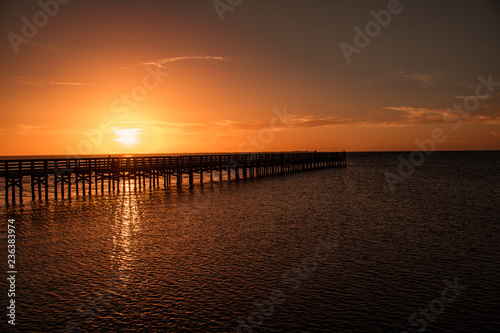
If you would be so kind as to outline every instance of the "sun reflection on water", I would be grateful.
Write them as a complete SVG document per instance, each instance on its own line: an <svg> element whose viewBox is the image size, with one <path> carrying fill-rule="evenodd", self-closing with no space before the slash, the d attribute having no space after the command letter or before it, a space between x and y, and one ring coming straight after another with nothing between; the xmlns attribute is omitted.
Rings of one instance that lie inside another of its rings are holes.
<svg viewBox="0 0 500 333"><path fill-rule="evenodd" d="M117 263L117 269L122 277L125 281L129 280L130 276L127 272L130 272L134 268L136 260L138 260L135 250L136 240L134 236L140 232L141 228L137 197L132 193L127 190L127 193L124 193L118 201L118 203L115 209L112 242L113 242L111 259Z"/></svg>

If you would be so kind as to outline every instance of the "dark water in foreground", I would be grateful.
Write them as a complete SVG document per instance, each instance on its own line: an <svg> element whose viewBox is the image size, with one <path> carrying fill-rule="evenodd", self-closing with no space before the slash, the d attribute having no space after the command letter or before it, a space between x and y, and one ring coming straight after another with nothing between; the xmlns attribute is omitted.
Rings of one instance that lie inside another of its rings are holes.
<svg viewBox="0 0 500 333"><path fill-rule="evenodd" d="M208 185L191 191L186 188L126 193L28 203L13 207L0 206L1 230L4 235L8 218L16 218L16 327L7 324L7 239L0 238L2 274L0 297L2 312L0 331L29 332L204 332L272 332L418 332L498 332L500 300L499 216L500 152L436 152L391 192L384 175L385 171L397 173L399 153L353 153L348 155L349 166L245 181Z"/></svg>

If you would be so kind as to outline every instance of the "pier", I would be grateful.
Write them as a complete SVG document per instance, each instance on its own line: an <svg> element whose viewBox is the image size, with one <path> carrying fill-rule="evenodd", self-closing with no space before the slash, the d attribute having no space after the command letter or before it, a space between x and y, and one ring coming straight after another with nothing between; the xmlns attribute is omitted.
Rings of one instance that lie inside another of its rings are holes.
<svg viewBox="0 0 500 333"><path fill-rule="evenodd" d="M43 159L0 160L0 176L4 181L3 189L6 203L23 202L23 197L29 192L32 200L49 200L49 192L53 193L53 198L86 195L111 193L133 188L135 190L160 187L160 180L165 188L174 183L181 187L184 181L193 187L195 180L195 175L201 185L206 181L228 181L275 175L331 167L346 167L346 152L286 152L279 153L229 154L184 155L156 156Z"/></svg>

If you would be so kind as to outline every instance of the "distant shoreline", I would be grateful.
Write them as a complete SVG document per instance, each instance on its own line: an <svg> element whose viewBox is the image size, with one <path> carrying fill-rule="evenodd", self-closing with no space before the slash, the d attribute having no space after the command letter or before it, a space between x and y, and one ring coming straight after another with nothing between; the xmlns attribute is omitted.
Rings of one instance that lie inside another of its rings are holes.
<svg viewBox="0 0 500 333"><path fill-rule="evenodd" d="M169 156L210 155L233 154L252 154L254 153L230 152L215 152L203 153L197 152L199 153L156 153L140 154L136 153L130 154L92 154L76 156L70 158L101 158L109 156L114 157L138 157L161 156ZM0 156L0 160L6 160L17 159L21 160L28 159L66 159L68 155L6 155L4 156ZM435 152L441 153L478 152L500 152L500 150L436 150ZM347 154L358 153L409 153L412 151L346 151ZM257 154L283 153L314 152L315 151L299 150L294 151L276 151L256 152ZM323 152L322 150L317 152Z"/></svg>

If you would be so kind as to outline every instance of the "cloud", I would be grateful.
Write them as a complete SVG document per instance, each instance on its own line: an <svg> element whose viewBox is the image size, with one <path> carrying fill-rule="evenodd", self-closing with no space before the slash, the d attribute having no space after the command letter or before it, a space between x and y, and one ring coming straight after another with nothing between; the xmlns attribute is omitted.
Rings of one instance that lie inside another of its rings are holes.
<svg viewBox="0 0 500 333"><path fill-rule="evenodd" d="M43 81L37 78L29 76L12 76L3 78L16 82L17 84L26 85L36 85L40 86L43 85Z"/></svg>
<svg viewBox="0 0 500 333"><path fill-rule="evenodd" d="M201 60L214 61L212 60L220 61L224 61L228 59L220 56L181 56L183 57L178 57L164 58L158 61L148 62L142 63L139 65L153 65L163 69L166 69L165 64L179 61L192 60Z"/></svg>
<svg viewBox="0 0 500 333"><path fill-rule="evenodd" d="M61 49L53 44L36 41L30 40L28 44L28 45L48 51L60 51Z"/></svg>
<svg viewBox="0 0 500 333"><path fill-rule="evenodd" d="M467 117L463 117L451 109L438 109L418 108L407 106L402 106L398 107L386 107L385 109L389 110L400 111L400 113L390 118L394 118L390 123L397 125L401 124L406 125L421 125L433 123L446 123L445 120L452 121L453 119L462 118L463 123L472 123L495 124L500 123L500 110L488 110L487 113L477 113L472 113Z"/></svg>
<svg viewBox="0 0 500 333"><path fill-rule="evenodd" d="M406 106L401 106L399 107L386 107L387 110L401 111L400 115L396 115L401 119L395 119L395 121L403 121L408 124L409 123L416 123L421 124L428 123L439 122L443 121L443 117L447 116L454 117L453 114L449 116L449 111L444 109L438 109L418 108Z"/></svg>
<svg viewBox="0 0 500 333"><path fill-rule="evenodd" d="M199 123L179 123L163 121L153 120L149 120L144 122L144 126L152 127L158 129L160 132L165 133L183 132L186 128L192 128L203 127L206 125ZM139 126L142 124L138 124Z"/></svg>
<svg viewBox="0 0 500 333"><path fill-rule="evenodd" d="M411 74L405 75L401 74L397 76L394 77L399 78L397 77L401 78L419 81L425 88L429 87L433 85L433 79L434 79L433 75L429 74Z"/></svg>
<svg viewBox="0 0 500 333"><path fill-rule="evenodd" d="M285 124L278 121L271 121L274 117L264 121L260 120L240 121L225 119L220 119L208 122L172 122L156 120L150 120L139 122L133 122L134 127L140 128L145 132L153 131L160 134L170 134L192 136L196 136L200 138L219 137L233 137L253 133L257 133L262 130L271 129L275 131L284 131L303 128L309 129L327 127L335 127L354 126L372 128L396 128L427 125L432 124L449 124L462 117L449 109L438 109L420 108L408 106L400 106L396 107L387 107L378 110L374 110L372 115L366 115L362 118L356 117L343 117L308 115L290 115ZM37 134L67 134L83 133L87 131L80 129L54 129L47 125L18 124L15 131L16 134L32 135ZM500 109L496 109L485 114L473 114L469 117L461 119L465 123L500 124ZM490 131L493 136L500 136L500 131Z"/></svg>
<svg viewBox="0 0 500 333"><path fill-rule="evenodd" d="M22 85L29 85L44 86L55 85L78 86L93 86L97 84L89 83L76 82L56 81L45 81L40 79L36 77L28 76L13 76L9 77L4 77L15 82Z"/></svg>
<svg viewBox="0 0 500 333"><path fill-rule="evenodd" d="M397 107L388 107L374 111L371 117L366 115L362 118L307 115L290 115L286 123L274 122L270 119L266 121L259 120L243 121L238 121L227 119L220 119L208 122L172 122L156 120L150 120L139 122L133 122L134 126L141 129L145 132L153 131L160 134L169 134L195 136L200 138L219 137L233 137L253 133L269 129L276 131L283 131L304 128L311 129L316 128L354 126L374 128L390 128L416 126L431 124L446 124L445 118L452 121L460 117L459 115L446 109L439 109L419 108L408 106L401 106ZM14 132L18 134L29 135L51 134L56 135L65 134L86 133L81 129L54 129L47 125L18 124ZM476 114L461 120L465 123L477 123L500 124L500 110L486 114ZM500 131L490 131L493 136L500 136Z"/></svg>
<svg viewBox="0 0 500 333"><path fill-rule="evenodd" d="M53 129L46 125L19 124L18 123L14 131L15 134L29 135L48 134L74 134L82 131L81 130L75 129Z"/></svg>
<svg viewBox="0 0 500 333"><path fill-rule="evenodd" d="M474 95L464 96L459 95L453 97L457 99L463 100L467 98L478 98L481 100L494 100L500 96L500 92L494 92L494 93L487 95L489 94L486 94L478 96Z"/></svg>
<svg viewBox="0 0 500 333"><path fill-rule="evenodd" d="M15 134L33 134L40 133L40 131L44 131L42 130L48 126L44 125L38 125L22 124L18 124L16 130L15 129Z"/></svg>
<svg viewBox="0 0 500 333"><path fill-rule="evenodd" d="M54 85L62 85L79 86L93 86L97 84L94 84L85 83L77 82L69 82L51 81L47 81L44 83Z"/></svg>
<svg viewBox="0 0 500 333"><path fill-rule="evenodd" d="M399 80L411 80L420 82L423 86L423 87L427 88L434 85L434 76L431 74L404 74L403 71L400 71L391 75L385 76L373 77L363 81L362 82L366 84L373 81L378 81Z"/></svg>
<svg viewBox="0 0 500 333"><path fill-rule="evenodd" d="M272 123L269 121L247 121L247 122L222 119L206 123L175 123L160 121L147 121L148 125L153 127L162 133L170 133L196 135L225 135L247 134L267 129L272 129L277 131L288 130L303 128L310 128L351 126L372 127L403 127L411 125L420 125L428 123L444 122L443 115L448 112L445 110L432 110L407 107L388 108L387 109L401 111L381 118L380 112L375 112L377 117L369 119L367 118L343 117L307 115L295 115L290 117L286 123Z"/></svg>
<svg viewBox="0 0 500 333"><path fill-rule="evenodd" d="M145 123L163 133L190 134L193 135L239 135L257 132L261 130L271 129L274 131L280 131L289 129L327 127L365 124L367 122L353 118L321 117L310 115L306 115L300 116L294 115L290 115L285 124L271 116L271 119L264 121L238 121L226 119L221 119L205 123L176 123L150 120Z"/></svg>
<svg viewBox="0 0 500 333"><path fill-rule="evenodd" d="M172 57L160 59L160 60L144 62L139 64L141 66L148 66L153 65L166 70L166 64L180 61L193 60L216 61L226 61L230 58L219 56L180 56L178 57ZM132 68L134 66L127 66L125 67L119 68L116 70L124 70Z"/></svg>
<svg viewBox="0 0 500 333"><path fill-rule="evenodd" d="M300 117L295 117L289 120L289 125L287 125L291 128L309 128L331 126L337 126L358 124L362 122L354 118L325 117L319 117L311 115L308 115Z"/></svg>
<svg viewBox="0 0 500 333"><path fill-rule="evenodd" d="M206 123L177 123L162 121L150 120L144 123L147 126L153 127L163 133L192 134L212 133L227 132L227 133L240 134L247 132L259 130L267 125L269 128L269 122L255 121L250 121L246 122L240 121L236 121L225 119L218 120Z"/></svg>

